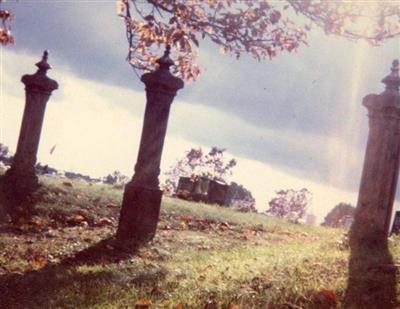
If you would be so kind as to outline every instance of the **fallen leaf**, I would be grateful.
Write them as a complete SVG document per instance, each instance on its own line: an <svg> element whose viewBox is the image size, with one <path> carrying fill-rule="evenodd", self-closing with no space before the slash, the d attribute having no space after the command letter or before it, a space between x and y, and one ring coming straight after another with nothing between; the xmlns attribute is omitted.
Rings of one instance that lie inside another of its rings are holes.
<svg viewBox="0 0 400 309"><path fill-rule="evenodd" d="M79 214L74 214L76 215L69 216L66 221L67 221L68 224L73 225L78 225L84 221L85 221L85 217L83 217L83 216Z"/></svg>
<svg viewBox="0 0 400 309"><path fill-rule="evenodd" d="M223 222L218 225L220 226L218 226L221 231L223 231L230 230L231 228L228 223L224 222Z"/></svg>
<svg viewBox="0 0 400 309"><path fill-rule="evenodd" d="M336 306L338 302L337 296L336 295L334 291L323 289L313 294L313 300L315 303L328 305L332 306Z"/></svg>
<svg viewBox="0 0 400 309"><path fill-rule="evenodd" d="M38 268L41 268L47 265L48 264L48 260L42 257L36 257L32 262L33 265Z"/></svg>
<svg viewBox="0 0 400 309"><path fill-rule="evenodd" d="M207 278L203 275L200 275L198 278L199 281L203 281Z"/></svg>
<svg viewBox="0 0 400 309"><path fill-rule="evenodd" d="M63 181L63 184L64 186L73 187L72 183L70 182L65 181L64 183Z"/></svg>
<svg viewBox="0 0 400 309"><path fill-rule="evenodd" d="M105 217L100 218L98 221L97 221L95 225L100 227L110 225L108 226L113 225L113 221L109 218Z"/></svg>
<svg viewBox="0 0 400 309"><path fill-rule="evenodd" d="M150 300L145 298L138 300L135 305L135 308L133 309L146 309L150 308L151 304L152 304Z"/></svg>
<svg viewBox="0 0 400 309"><path fill-rule="evenodd" d="M192 221L193 219L192 215L186 214L187 215L182 215L180 218L180 220L185 222Z"/></svg>
<svg viewBox="0 0 400 309"><path fill-rule="evenodd" d="M204 308L205 309L216 309L218 308L216 303L214 302L209 302L211 303L207 303Z"/></svg>
<svg viewBox="0 0 400 309"><path fill-rule="evenodd" d="M31 224L38 226L43 226L45 222L44 221L43 219L37 216L34 216L30 221Z"/></svg>

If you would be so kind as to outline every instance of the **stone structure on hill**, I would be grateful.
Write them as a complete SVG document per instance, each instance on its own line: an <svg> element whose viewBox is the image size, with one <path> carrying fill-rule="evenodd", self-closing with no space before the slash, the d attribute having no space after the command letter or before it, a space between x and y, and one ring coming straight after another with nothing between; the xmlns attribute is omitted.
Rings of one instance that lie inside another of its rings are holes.
<svg viewBox="0 0 400 309"><path fill-rule="evenodd" d="M176 196L183 199L190 200L199 201L210 204L217 204L221 206L231 207L242 211L249 212L256 211L255 206L255 200L249 191L242 186L234 182L229 185L223 182L210 179L206 177L180 177L177 185Z"/></svg>

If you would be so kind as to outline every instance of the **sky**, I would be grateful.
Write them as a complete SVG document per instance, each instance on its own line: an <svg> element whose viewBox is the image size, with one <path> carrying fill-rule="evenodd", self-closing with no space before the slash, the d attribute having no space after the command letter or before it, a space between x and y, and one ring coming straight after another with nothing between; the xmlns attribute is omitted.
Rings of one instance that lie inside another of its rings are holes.
<svg viewBox="0 0 400 309"><path fill-rule="evenodd" d="M282 55L270 61L259 62L245 56L238 60L232 56L219 54L218 47L206 42L200 42L199 61L202 73L198 80L185 86L177 95L172 106L162 163L163 173L189 148L218 146L227 149L226 157L238 160L231 179L246 186L255 196L258 210L264 210L276 190L290 188L299 189L306 187L314 194L310 211L320 219L339 202L356 203L368 129L366 110L361 103L365 95L384 91L380 80L389 73L392 60L399 56L400 46L398 39L388 41L382 46L376 47L335 36L327 36L316 27L309 35L309 46L304 46L296 53ZM38 156L38 160L60 169L71 170L96 176L103 176L115 170L132 175L138 149L145 104L144 86L126 62L127 47L123 22L116 16L115 1L21 1L4 4L16 15L11 27L17 40L14 46L1 48L0 141L15 151L24 104L24 89L20 81L21 75L33 73L44 49L50 50L49 62L53 67L48 76L58 81L60 88L54 92L48 103ZM48 152L54 145L58 145L52 155Z"/></svg>

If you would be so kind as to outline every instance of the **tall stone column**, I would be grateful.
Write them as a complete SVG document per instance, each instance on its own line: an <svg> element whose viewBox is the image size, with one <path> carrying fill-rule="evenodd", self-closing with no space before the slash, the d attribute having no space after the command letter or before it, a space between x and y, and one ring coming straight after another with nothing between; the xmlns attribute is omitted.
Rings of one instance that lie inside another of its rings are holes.
<svg viewBox="0 0 400 309"><path fill-rule="evenodd" d="M397 184L399 168L400 150L400 101L399 88L400 84L399 71L399 61L394 60L391 70L392 72L381 81L386 85L385 91L380 94L371 94L366 96L363 100L363 104L368 109L369 123L370 128L363 169L360 187L354 229L359 223L362 229L374 234L374 237L387 237L389 230Z"/></svg>
<svg viewBox="0 0 400 309"><path fill-rule="evenodd" d="M117 238L121 240L128 240L134 243L143 243L153 238L155 234L160 210L162 196L162 192L159 188L159 182L158 178L160 171L160 165L163 147L167 128L170 106L178 90L184 87L183 81L170 73L169 68L173 63L169 56L169 48L168 46L163 56L157 61L159 65L158 69L153 72L144 74L140 80L146 85L146 92L147 100L141 139L137 161L133 178L125 187L118 229L117 232Z"/></svg>
<svg viewBox="0 0 400 309"><path fill-rule="evenodd" d="M344 308L393 308L396 304L396 276L392 258L388 246L388 237L399 172L400 148L400 100L399 89L400 85L399 70L399 60L394 60L390 74L381 81L387 86L381 94L371 94L364 97L363 104L368 109L369 123L369 133L362 176L361 181L357 206L353 223L350 230L350 244L349 275Z"/></svg>
<svg viewBox="0 0 400 309"><path fill-rule="evenodd" d="M35 172L35 166L37 159L37 153L39 145L42 126L47 102L53 90L58 89L58 83L46 76L47 72L51 67L48 63L48 52L44 51L41 61L36 64L38 68L37 72L31 75L24 75L21 80L25 85L26 98L24 111L17 148L11 168L7 172L5 176L5 182L7 191L7 195L11 195L20 199L24 198L35 190L38 185L38 178Z"/></svg>

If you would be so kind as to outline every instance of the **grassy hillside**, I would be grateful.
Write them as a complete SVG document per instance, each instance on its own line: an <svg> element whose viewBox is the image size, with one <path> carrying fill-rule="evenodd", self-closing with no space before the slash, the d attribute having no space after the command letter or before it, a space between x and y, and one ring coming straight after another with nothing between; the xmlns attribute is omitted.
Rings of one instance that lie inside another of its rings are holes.
<svg viewBox="0 0 400 309"><path fill-rule="evenodd" d="M293 224L256 214L246 214L215 206L187 202L171 198L164 198L157 236L150 244L141 248L130 248L116 243L112 237L117 225L122 189L106 185L89 185L85 183L43 177L36 216L16 226L6 222L0 225L0 308L208 308L332 308L342 300L346 283L348 250L340 244L343 231L331 229ZM394 256L400 256L399 241L393 238L391 245Z"/></svg>

